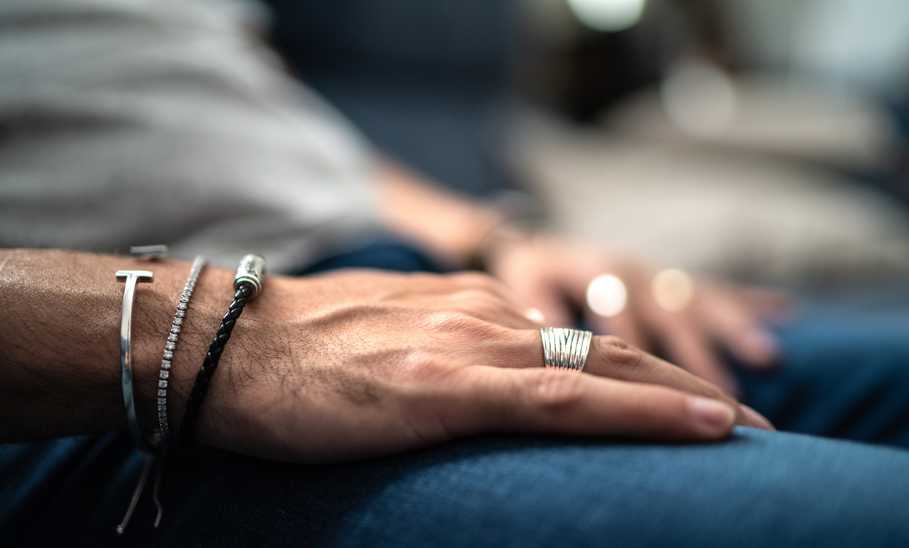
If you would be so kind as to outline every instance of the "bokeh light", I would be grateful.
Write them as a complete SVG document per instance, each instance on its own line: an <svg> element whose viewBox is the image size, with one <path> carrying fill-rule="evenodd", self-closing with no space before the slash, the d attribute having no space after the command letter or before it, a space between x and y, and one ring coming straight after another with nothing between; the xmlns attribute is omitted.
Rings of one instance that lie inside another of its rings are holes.
<svg viewBox="0 0 909 548"><path fill-rule="evenodd" d="M612 317L618 315L625 309L627 301L627 291L624 282L616 276L611 274L604 274L593 279L588 286L586 296L588 307L595 313L601 316L608 317Z"/></svg>
<svg viewBox="0 0 909 548"><path fill-rule="evenodd" d="M670 268L662 270L655 275L652 281L652 291L654 299L658 305L665 310L672 312L681 311L689 305L694 295L694 285L691 276L682 270Z"/></svg>
<svg viewBox="0 0 909 548"><path fill-rule="evenodd" d="M646 0L567 0L570 8L580 22L595 30L606 32L613 32L627 29L633 26L640 20L646 5Z"/></svg>
<svg viewBox="0 0 909 548"><path fill-rule="evenodd" d="M526 310L525 315L528 319L534 322L542 324L545 320L545 317L541 310L537 308L530 308Z"/></svg>

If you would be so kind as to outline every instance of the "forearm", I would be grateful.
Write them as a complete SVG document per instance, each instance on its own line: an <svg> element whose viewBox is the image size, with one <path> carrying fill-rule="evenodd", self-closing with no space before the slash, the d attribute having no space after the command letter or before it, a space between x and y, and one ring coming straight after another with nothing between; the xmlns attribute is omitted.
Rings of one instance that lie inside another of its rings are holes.
<svg viewBox="0 0 909 548"><path fill-rule="evenodd" d="M123 284L115 279L116 269L153 270L154 283L138 285L134 311L132 341L137 410L145 430L150 430L157 385L156 379L166 336L190 265L174 261L149 263L127 258L58 251L0 250L0 308L6 312L0 335L0 345L4 349L0 363L0 439L9 440L109 431L122 427L126 423L120 388L118 343ZM201 276L183 327L173 365L169 398L172 417L182 417L182 405L217 323L231 295L231 272L210 268Z"/></svg>
<svg viewBox="0 0 909 548"><path fill-rule="evenodd" d="M494 208L485 206L454 195L392 162L380 162L376 169L376 178L379 187L381 213L387 225L406 236L416 240L438 255L458 265L463 265L476 251L487 234L503 220L503 215Z"/></svg>

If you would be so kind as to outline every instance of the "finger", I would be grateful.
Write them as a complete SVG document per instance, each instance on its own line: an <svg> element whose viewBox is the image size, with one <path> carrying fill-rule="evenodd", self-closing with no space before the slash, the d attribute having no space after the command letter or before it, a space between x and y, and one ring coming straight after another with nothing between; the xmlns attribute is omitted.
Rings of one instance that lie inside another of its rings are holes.
<svg viewBox="0 0 909 548"><path fill-rule="evenodd" d="M462 404L456 412L450 409L442 419L454 434L466 434L509 431L580 435L613 435L652 439L677 440L717 440L728 436L734 423L735 413L726 403L690 395L665 387L624 382L571 372L548 369L506 369L484 366L472 366L459 371L459 399Z"/></svg>
<svg viewBox="0 0 909 548"><path fill-rule="evenodd" d="M758 427L775 432L776 429L768 419L749 406L741 404L740 407L745 413L751 422L763 425Z"/></svg>
<svg viewBox="0 0 909 548"><path fill-rule="evenodd" d="M645 323L654 334L672 361L704 379L735 395L739 393L738 386L735 380L716 356L710 337L704 332L692 310L696 305L689 306L681 310L668 311L656 301L652 292L647 292L645 297L635 303Z"/></svg>
<svg viewBox="0 0 909 548"><path fill-rule="evenodd" d="M567 327L573 324L568 301L557 288L551 287L540 280L533 280L529 279L521 281L516 281L511 287L520 301L539 311L543 318L542 324L557 327Z"/></svg>
<svg viewBox="0 0 909 548"><path fill-rule="evenodd" d="M637 348L616 337L610 336L595 336L592 340L584 371L589 374L623 381L663 386L686 392L690 394L723 401L736 411L736 423L766 429L769 423L766 419L747 409L718 387L686 371ZM534 345L535 349L542 346L538 334L525 334L528 346ZM542 350L538 349L533 357L529 358L532 367L543 362Z"/></svg>
<svg viewBox="0 0 909 548"><path fill-rule="evenodd" d="M793 302L791 297L781 292L769 289L748 287L741 289L736 289L735 294L749 309L759 316L774 321L782 321L790 317L792 312Z"/></svg>
<svg viewBox="0 0 909 548"><path fill-rule="evenodd" d="M564 282L571 300L584 311L584 318L594 333L603 335L610 334L620 337L632 344L643 347L644 340L629 310L627 283L617 276L603 271L598 275L581 275L569 276Z"/></svg>
<svg viewBox="0 0 909 548"><path fill-rule="evenodd" d="M719 361L711 347L710 340L700 331L693 327L694 321L676 318L665 324L660 334L660 338L670 358L679 365L728 392L735 395L739 392L737 383L727 371L726 367Z"/></svg>
<svg viewBox="0 0 909 548"><path fill-rule="evenodd" d="M724 296L717 296L704 299L696 314L708 331L746 365L761 367L773 366L778 355L778 344L772 333L761 325L755 313L740 301Z"/></svg>
<svg viewBox="0 0 909 548"><path fill-rule="evenodd" d="M625 381L660 385L709 398L724 401L736 411L736 423L759 428L765 428L769 421L761 417L755 421L754 412L750 413L730 395L717 386L682 369L637 348L615 337L594 337L585 369L589 373Z"/></svg>
<svg viewBox="0 0 909 548"><path fill-rule="evenodd" d="M595 333L602 334L608 334L616 336L631 345L643 349L647 349L646 341L632 311L627 309L616 315L608 318L599 315L592 311L587 307L588 311L586 317L589 323L594 329Z"/></svg>

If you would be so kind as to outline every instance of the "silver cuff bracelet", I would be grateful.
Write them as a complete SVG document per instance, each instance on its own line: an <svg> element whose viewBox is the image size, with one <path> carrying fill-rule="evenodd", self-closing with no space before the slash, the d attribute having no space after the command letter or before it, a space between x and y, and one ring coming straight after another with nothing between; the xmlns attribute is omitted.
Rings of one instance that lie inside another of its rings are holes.
<svg viewBox="0 0 909 548"><path fill-rule="evenodd" d="M153 282L153 273L149 271L137 270L122 270L116 272L116 278L125 282L122 305L120 332L120 350L119 354L122 397L127 417L128 428L133 439L135 446L144 453L151 453L153 449L143 435L138 419L135 402L132 366L131 330L132 320L132 313L137 282Z"/></svg>

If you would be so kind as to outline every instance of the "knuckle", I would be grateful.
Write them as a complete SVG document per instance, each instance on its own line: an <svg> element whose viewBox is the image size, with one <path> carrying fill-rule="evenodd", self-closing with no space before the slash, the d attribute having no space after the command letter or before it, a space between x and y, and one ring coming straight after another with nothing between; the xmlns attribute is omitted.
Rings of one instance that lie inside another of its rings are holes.
<svg viewBox="0 0 909 548"><path fill-rule="evenodd" d="M403 282L407 287L418 287L423 286L432 282L430 274L419 272L421 273L404 273L400 274Z"/></svg>
<svg viewBox="0 0 909 548"><path fill-rule="evenodd" d="M576 403L581 399L583 393L582 376L572 372L544 369L529 378L529 392L532 404L543 409L558 410Z"/></svg>
<svg viewBox="0 0 909 548"><path fill-rule="evenodd" d="M460 310L471 315L478 315L497 318L505 314L509 314L514 313L514 309L511 305L495 295L475 290L468 290L455 296L455 309Z"/></svg>
<svg viewBox="0 0 909 548"><path fill-rule="evenodd" d="M429 325L434 331L445 333L467 333L486 337L492 332L496 330L496 326L475 316L464 310L458 309L450 309L437 312L431 314L428 320Z"/></svg>
<svg viewBox="0 0 909 548"><path fill-rule="evenodd" d="M458 331L464 328L463 327L476 319L461 310L449 309L434 312L427 317L427 322L429 328L439 332Z"/></svg>
<svg viewBox="0 0 909 548"><path fill-rule="evenodd" d="M415 272L415 273L395 274L399 276L406 277L405 281L408 289L438 290L452 290L457 287L450 278L446 275L421 272Z"/></svg>
<svg viewBox="0 0 909 548"><path fill-rule="evenodd" d="M443 275L424 272L410 272L410 273L401 274L407 277L410 281L417 282L424 282L428 283L437 282L443 279Z"/></svg>
<svg viewBox="0 0 909 548"><path fill-rule="evenodd" d="M471 320L464 326L464 330L470 333L472 337L477 340L487 341L491 341L500 339L504 328L490 321L480 318L471 316Z"/></svg>
<svg viewBox="0 0 909 548"><path fill-rule="evenodd" d="M617 349L627 349L632 347L622 339L618 337L610 335L606 335L604 336L598 336L597 339L604 347L611 347Z"/></svg>
<svg viewBox="0 0 909 548"><path fill-rule="evenodd" d="M420 386L430 383L435 385L443 382L446 377L452 373L453 369L441 356L429 351L417 349L413 349L405 353L400 361L399 370L403 374L403 378L416 383Z"/></svg>
<svg viewBox="0 0 909 548"><path fill-rule="evenodd" d="M610 336L595 337L595 343L597 352L608 364L623 367L632 368L637 367L643 360L644 352L628 344L618 337Z"/></svg>
<svg viewBox="0 0 909 548"><path fill-rule="evenodd" d="M437 364L430 352L414 349L408 351L401 357L400 364L402 369L418 373L422 373L433 370Z"/></svg>
<svg viewBox="0 0 909 548"><path fill-rule="evenodd" d="M456 300L479 304L487 304L498 300L496 296L487 290L476 288L471 288L469 289L463 289L452 294L452 298Z"/></svg>
<svg viewBox="0 0 909 548"><path fill-rule="evenodd" d="M464 285L480 288L490 291L494 291L499 285L499 283L496 279L489 275L481 272L465 272L453 275L455 279Z"/></svg>
<svg viewBox="0 0 909 548"><path fill-rule="evenodd" d="M484 282L492 279L490 275L480 271L463 271L451 275L453 277L461 281L467 282L472 281Z"/></svg>

